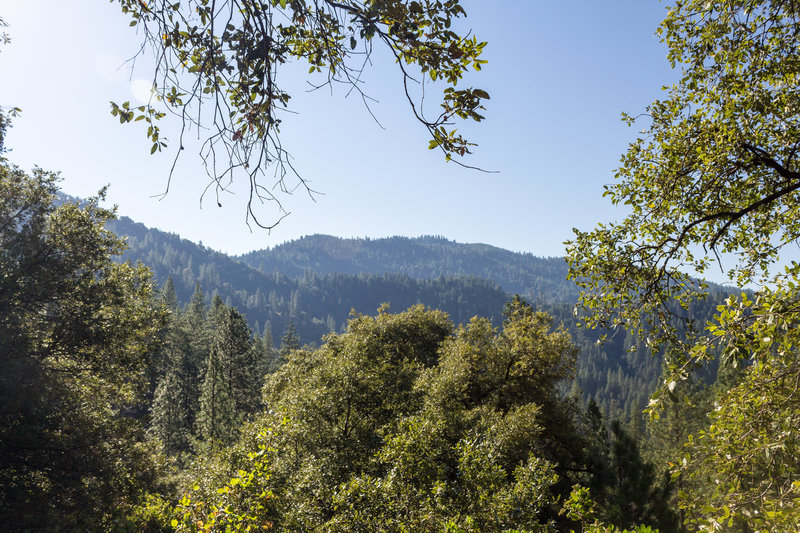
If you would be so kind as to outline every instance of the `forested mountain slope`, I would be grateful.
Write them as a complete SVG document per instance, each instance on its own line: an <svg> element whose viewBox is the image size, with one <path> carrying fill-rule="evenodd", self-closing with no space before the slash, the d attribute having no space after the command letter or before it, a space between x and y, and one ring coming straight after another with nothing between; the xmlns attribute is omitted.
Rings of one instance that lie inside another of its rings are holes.
<svg viewBox="0 0 800 533"><path fill-rule="evenodd" d="M457 325L477 316L489 317L499 327L504 303L515 293L524 293L534 306L553 315L555 324L564 324L580 351L573 388L594 399L604 412L616 415L640 413L661 374L661 358L654 357L645 349L628 350L639 343L624 330L611 335L607 344L597 343L602 332L584 330L576 326L572 313L577 291L565 278L566 268L561 258L544 259L480 244L461 244L436 237L407 238L399 237L375 240L313 236L234 258L123 217L110 223L110 228L127 239L128 249L122 258L141 262L150 267L159 286L172 277L179 302L187 303L198 282L208 300L216 291L227 304L241 310L256 333L269 335L277 346L290 323L294 324L302 343L319 344L326 333L343 330L353 311L370 315L385 302L397 313L417 303L446 311ZM716 296L691 311L700 320L708 320L725 294L720 290Z"/></svg>
<svg viewBox="0 0 800 533"><path fill-rule="evenodd" d="M267 249L254 251L237 258L244 263L266 273L271 273L276 270L290 277L300 277L306 269L318 273L373 274L398 273L421 279L467 275L491 280L510 294L519 294L532 301L573 302L577 299L577 288L566 280L567 267L562 257L544 258L527 253L517 253L484 244L462 244L441 237L427 236L417 238L395 237L376 239L345 239L324 235L312 235Z"/></svg>
<svg viewBox="0 0 800 533"><path fill-rule="evenodd" d="M243 311L252 326L261 334L266 328L277 342L290 322L294 324L303 343L318 343L325 333L342 330L352 310L371 315L382 303L390 303L392 309L398 311L418 303L446 311L456 323L462 323L477 315L489 317L497 323L508 294L491 281L471 276L438 277L434 279L415 279L406 274L390 273L335 273L319 274L308 269L286 273L278 269L265 273L250 267L226 255L206 248L171 234L148 228L125 217L110 224L112 231L127 238L128 249L122 258L141 262L150 267L158 284L162 284L171 276L180 303L188 301L197 282L209 298L216 291L226 303Z"/></svg>

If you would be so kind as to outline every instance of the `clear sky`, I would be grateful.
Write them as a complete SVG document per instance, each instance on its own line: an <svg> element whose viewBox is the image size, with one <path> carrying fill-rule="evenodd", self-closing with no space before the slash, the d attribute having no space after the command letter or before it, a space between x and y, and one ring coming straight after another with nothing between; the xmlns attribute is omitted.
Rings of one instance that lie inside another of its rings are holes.
<svg viewBox="0 0 800 533"><path fill-rule="evenodd" d="M65 193L87 197L109 183L109 199L123 215L224 252L238 254L315 233L352 237L436 234L461 242L480 242L543 256L560 256L573 227L588 229L596 223L622 217L602 196L602 185L611 183L619 158L636 132L619 121L621 112L640 113L676 75L665 60L666 50L654 33L668 5L654 0L546 2L535 0L462 0L469 14L466 24L480 39L489 42L484 56L490 63L469 81L491 93L484 123L460 129L479 145L474 156L464 162L500 172L489 175L446 163L440 153L427 150L427 134L404 103L400 79L392 65L377 64L368 72L366 92L380 102L372 106L384 129L375 123L359 100L340 91L306 91L303 68L288 69L280 80L294 90L290 108L298 114L285 117L281 136L298 169L321 194L313 201L299 192L284 202L292 214L270 233L245 226L246 191L242 184L233 184L234 194L223 197L221 209L211 196L201 203L200 196L207 182L195 152L185 151L174 175L170 193L164 200L156 197L165 188L173 152L152 156L141 124L121 126L109 112L109 101L135 100L135 88L153 74L141 60L132 71L121 63L136 53L141 41L116 4L101 0L0 0L0 15L9 25L12 43L0 49L0 106L24 109L6 138L11 161L26 169L35 166L61 171ZM274 214L267 205L262 211L265 221Z"/></svg>

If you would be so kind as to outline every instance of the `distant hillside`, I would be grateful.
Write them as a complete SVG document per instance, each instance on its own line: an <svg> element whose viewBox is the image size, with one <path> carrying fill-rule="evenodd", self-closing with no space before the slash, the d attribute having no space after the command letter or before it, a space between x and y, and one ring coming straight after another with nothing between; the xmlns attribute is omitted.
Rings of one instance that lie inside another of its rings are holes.
<svg viewBox="0 0 800 533"><path fill-rule="evenodd" d="M236 306L246 315L251 325L261 334L266 327L277 344L290 321L294 323L303 343L317 343L327 332L342 330L352 310L365 314L374 314L380 305L389 302L392 309L399 311L418 303L446 311L456 323L462 323L477 315L489 317L499 324L503 306L509 295L491 281L472 276L440 276L433 279L417 279L399 273L320 274L307 269L287 273L279 269L262 272L230 257L174 235L149 228L126 217L122 217L108 226L113 232L126 237L128 249L121 259L141 262L150 267L158 284L162 284L171 276L180 302L188 302L197 282L209 298L216 292L230 305Z"/></svg>
<svg viewBox="0 0 800 533"><path fill-rule="evenodd" d="M316 235L234 258L123 217L111 223L108 228L127 239L128 249L122 259L140 261L152 269L156 282L161 285L171 275L180 302L186 303L198 282L209 300L215 292L246 315L252 327L260 334L268 332L277 346L290 321L295 325L303 343L319 343L326 333L343 329L352 311L373 315L382 303L389 302L392 310L399 311L417 303L446 311L456 323L464 323L475 315L489 317L499 326L504 303L516 292L525 296L533 305L554 315L554 322L568 328L580 352L573 389L595 399L603 411L613 416L637 415L646 404L660 376L662 363L624 330L611 335L608 344L597 344L600 331L586 331L575 326L572 310L578 290L566 280L566 266L562 258L540 258L480 244L460 244L437 237L370 239L345 239ZM691 312L701 323L708 319L725 294L720 288L705 302L700 302Z"/></svg>
<svg viewBox="0 0 800 533"><path fill-rule="evenodd" d="M461 276L473 276L490 280L510 294L519 294L532 301L561 302L575 302L578 293L575 285L566 281L567 267L563 258L542 258L526 253L517 253L484 244L461 244L439 237L428 236L416 238L396 237L377 239L343 239L326 235L312 235L268 249L255 251L236 257L240 261L264 273L280 272L288 277L300 277L307 270L321 274L332 273L357 274L383 274L388 273L405 274L416 279Z"/></svg>

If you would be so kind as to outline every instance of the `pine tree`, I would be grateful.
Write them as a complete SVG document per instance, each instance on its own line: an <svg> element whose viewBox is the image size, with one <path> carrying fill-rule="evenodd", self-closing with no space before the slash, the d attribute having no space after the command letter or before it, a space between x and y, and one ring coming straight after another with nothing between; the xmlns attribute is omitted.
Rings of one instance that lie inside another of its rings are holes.
<svg viewBox="0 0 800 533"><path fill-rule="evenodd" d="M196 283L194 291L190 301L184 309L183 315L185 328L189 339L189 349L188 356L184 363L184 374L189 392L187 399L189 403L189 422L193 429L200 408L199 399L201 386L203 382L205 370L207 366L212 338L212 326L207 310L205 296L199 283ZM198 432L196 427L194 433Z"/></svg>
<svg viewBox="0 0 800 533"><path fill-rule="evenodd" d="M262 380L258 368L255 349L251 340L251 334L243 315L234 309L225 306L220 302L219 306L212 308L212 313L217 317L212 346L207 364L201 394L198 432L203 439L225 442L229 442L235 434L236 425L243 418L257 411L260 406L260 388Z"/></svg>
<svg viewBox="0 0 800 533"><path fill-rule="evenodd" d="M186 389L177 372L168 372L159 382L156 390L153 405L151 410L152 414L151 425L148 432L150 436L158 439L162 444L166 452L172 456L189 449L191 434L191 426L189 422L189 414L185 407L187 403Z"/></svg>
<svg viewBox="0 0 800 533"><path fill-rule="evenodd" d="M170 364L170 355L167 353L172 340L171 335L171 331L176 320L180 310L178 306L174 283L171 277L168 277L161 289L158 296L158 300L168 312L168 320L161 332L162 347L154 361L150 370L150 393L154 394L157 385L163 378Z"/></svg>
<svg viewBox="0 0 800 533"><path fill-rule="evenodd" d="M196 282L193 294L185 311L191 322L197 324L204 323L206 319L206 310L205 297L199 282Z"/></svg>
<svg viewBox="0 0 800 533"><path fill-rule="evenodd" d="M161 351L163 371L157 384L151 409L151 421L149 431L150 437L159 438L168 454L177 454L184 451L188 451L198 407L200 363L196 353L186 313L174 311L165 330Z"/></svg>
<svg viewBox="0 0 800 533"><path fill-rule="evenodd" d="M223 313L227 306L220 296L218 292L215 291L212 297L210 310L208 314L208 318L212 323L214 328L220 323Z"/></svg>
<svg viewBox="0 0 800 533"><path fill-rule="evenodd" d="M174 283L172 277L169 275L161 291L161 298L164 303L166 308L171 311L178 311L178 301Z"/></svg>
<svg viewBox="0 0 800 533"><path fill-rule="evenodd" d="M223 360L225 364L232 395L234 399L237 410L245 414L254 413L260 405L260 394L261 376L259 375L256 354L251 337L251 332L243 315L234 308L228 307L222 314L220 322L217 327L215 339L215 345L224 356Z"/></svg>
<svg viewBox="0 0 800 533"><path fill-rule="evenodd" d="M265 331L265 336L260 336L256 335L253 340L253 346L256 362L257 373L259 380L263 381L263 377L277 369L279 365L277 355L273 345L272 337L269 331Z"/></svg>
<svg viewBox="0 0 800 533"><path fill-rule="evenodd" d="M278 355L281 362L285 362L293 351L300 349L300 341L294 322L290 321L281 339L281 344Z"/></svg>
<svg viewBox="0 0 800 533"><path fill-rule="evenodd" d="M238 421L235 402L231 390L222 356L215 346L210 353L200 396L200 410L197 421L198 433L201 439L215 443L227 444L233 439Z"/></svg>

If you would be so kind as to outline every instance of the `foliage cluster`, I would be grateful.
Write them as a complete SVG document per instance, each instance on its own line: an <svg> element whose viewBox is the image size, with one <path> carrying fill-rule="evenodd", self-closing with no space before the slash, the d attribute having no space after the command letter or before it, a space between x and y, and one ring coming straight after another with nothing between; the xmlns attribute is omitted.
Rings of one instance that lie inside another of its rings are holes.
<svg viewBox="0 0 800 533"><path fill-rule="evenodd" d="M680 503L690 524L708 530L796 531L799 523L796 449L798 407L796 395L800 371L796 336L798 267L787 251L800 237L798 218L800 179L797 156L800 134L798 4L780 0L741 0L733 1L676 0L659 29L673 65L680 68L681 78L647 109L644 131L623 156L615 184L605 191L614 204L627 206L630 212L624 220L581 233L569 244L570 275L584 290L578 310L590 326L626 327L638 332L652 351L666 354L666 374L651 407L660 408L695 368L721 353L723 366L745 368L733 382L719 388L707 428L695 432L673 474L687 484ZM711 322L694 321L685 314L690 305L707 297L707 285L692 278L727 263L727 276L736 286L755 285L757 293L728 298Z"/></svg>
<svg viewBox="0 0 800 533"><path fill-rule="evenodd" d="M644 462L633 439L618 424L611 433L595 407L591 417L582 415L560 389L574 371L575 351L566 332L552 329L549 317L515 298L506 306L506 320L500 329L480 317L456 329L445 314L418 306L395 315L382 308L376 317L355 316L343 334L330 334L321 348L292 350L284 365L268 377L264 391L265 411L211 473L201 470L197 475L204 483L190 483L174 511L165 514L179 531L271 528L278 531L552 531L568 528L571 520L559 514L560 500L568 495L576 482L597 488L599 517L625 527L648 521L674 527L675 517L659 503L659 490L667 490L657 481L653 467ZM239 472L227 481L222 476L230 471Z"/></svg>
<svg viewBox="0 0 800 533"><path fill-rule="evenodd" d="M247 214L261 227L272 227L285 216L278 196L296 188L285 179L293 173L310 193L305 181L295 172L278 131L291 96L283 87L279 75L291 62L306 62L316 87L342 85L362 96L366 106L370 101L364 92L362 75L372 60L374 46L383 49L399 69L405 93L414 116L429 131L431 149L441 149L447 160L470 153L471 143L451 127L453 119L482 121L483 101L490 97L483 89L458 87L465 74L486 62L480 56L486 44L467 31L456 31L457 22L467 14L460 0L380 1L346 0L229 0L217 2L212 0L117 0L123 12L143 34L145 46L153 51L156 64L151 103L137 107L112 103L112 113L123 122L145 121L153 153L167 146L158 123L168 112L180 117L178 156L183 148L185 131L197 125L198 135L206 124L212 126L199 151L217 193L225 188L236 172L243 172L251 184ZM439 107L434 112L424 109L425 84L437 81L445 85ZM262 225L255 213L257 201L271 200L280 212L275 223ZM275 171L274 187L261 182L270 165Z"/></svg>
<svg viewBox="0 0 800 533"><path fill-rule="evenodd" d="M4 509L4 527L14 530L81 529L89 527L109 527L153 480L153 470L137 416L144 399L147 371L157 347L158 331L165 317L153 298L149 271L144 267L115 263L110 256L120 252L123 243L103 226L114 214L98 205L101 196L80 205L76 203L54 204L57 176L36 168L31 175L3 161L0 165L0 399L0 508Z"/></svg>

